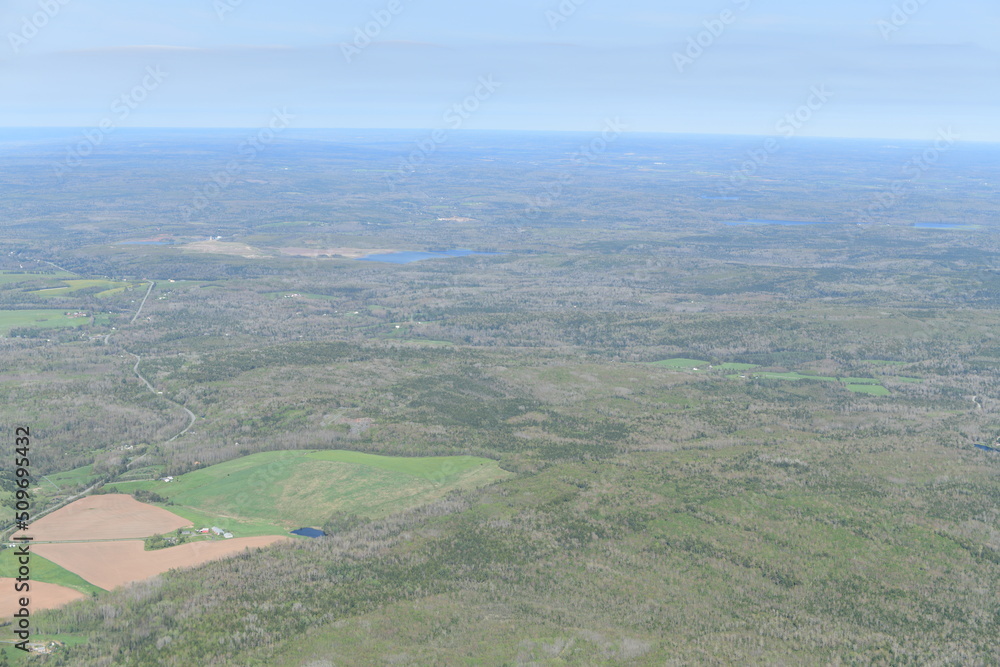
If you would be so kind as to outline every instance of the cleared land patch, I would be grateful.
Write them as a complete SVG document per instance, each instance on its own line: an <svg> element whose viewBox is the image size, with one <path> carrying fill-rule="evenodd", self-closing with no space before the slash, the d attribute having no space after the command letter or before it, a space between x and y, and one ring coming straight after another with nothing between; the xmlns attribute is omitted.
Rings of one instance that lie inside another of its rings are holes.
<svg viewBox="0 0 1000 667"><path fill-rule="evenodd" d="M37 542L56 541L113 539L144 537L172 531L191 524L191 522L164 509L136 501L132 496L118 494L88 496L78 500L32 523L30 532Z"/></svg>
<svg viewBox="0 0 1000 667"><path fill-rule="evenodd" d="M650 362L650 365L679 370L691 370L708 369L710 363L706 361L700 360L681 358L675 358L654 362Z"/></svg>
<svg viewBox="0 0 1000 667"><path fill-rule="evenodd" d="M758 367L757 364L729 362L713 365L710 361L682 358L674 358L653 362L649 362L648 365L657 366L677 370L697 370L699 371L712 369L731 370L747 370Z"/></svg>
<svg viewBox="0 0 1000 667"><path fill-rule="evenodd" d="M847 390L857 393L861 393L878 396L888 396L891 392L885 387L881 385L880 380L872 378L835 377L803 374L796 372L787 372L783 373L773 372L752 373L752 378L773 379L796 381L807 380L833 382L840 382ZM740 377L731 375L730 378L736 378Z"/></svg>
<svg viewBox="0 0 1000 667"><path fill-rule="evenodd" d="M30 610L33 612L60 607L73 601L83 599L88 596L75 590L54 584L35 581L30 582L30 591L26 593L13 593L16 579L8 578L0 578L0 587L5 593L0 599L0 618L11 618L20 608L18 601L20 595L26 595L30 600Z"/></svg>
<svg viewBox="0 0 1000 667"><path fill-rule="evenodd" d="M347 451L316 451L294 450L259 453L185 474L168 483L158 481L115 484L117 490L126 492L138 489L154 491L177 504L170 509L182 515L194 509L206 520L216 517L237 534L246 534L238 522L248 522L248 528L259 530L261 521L271 525L277 533L304 526L321 526L335 513L348 513L371 518L378 518L440 498L452 490L479 487L510 476L493 460L474 457L390 457Z"/></svg>
<svg viewBox="0 0 1000 667"><path fill-rule="evenodd" d="M278 250L284 255L315 258L341 258L356 259L373 254L387 254L399 252L398 250L390 249L371 249L344 247L328 248L323 249L298 247L283 247Z"/></svg>
<svg viewBox="0 0 1000 667"><path fill-rule="evenodd" d="M68 471L46 475L39 484L44 487L47 483L46 480L61 488L87 483L97 479L93 472L93 464L88 465Z"/></svg>
<svg viewBox="0 0 1000 667"><path fill-rule="evenodd" d="M882 385L880 379L873 378L840 377L813 375L797 372L773 372L763 371L747 375L733 374L725 376L730 379L739 379L745 377L794 381L807 380L835 382L841 383L848 391L876 396L887 396L891 394L888 388ZM673 370L707 371L712 370L749 371L760 366L755 364L728 362L712 366L709 361L683 358L675 358L654 362L649 362L645 365L656 366ZM916 378L905 378L895 377L891 379L902 382L921 382Z"/></svg>
<svg viewBox="0 0 1000 667"><path fill-rule="evenodd" d="M261 536L209 542L196 542L154 551L145 551L143 540L54 544L35 544L33 551L96 585L108 590L136 581L144 580L175 568L190 567L236 554L248 548L264 547L286 538L278 536Z"/></svg>
<svg viewBox="0 0 1000 667"><path fill-rule="evenodd" d="M267 256L263 251L243 243L235 242L226 242L211 240L213 241L201 241L185 244L179 247L187 251L204 253L234 255L249 258L262 258Z"/></svg>
<svg viewBox="0 0 1000 667"><path fill-rule="evenodd" d="M102 279L65 279L57 286L35 290L31 293L45 297L70 295L82 290L102 287L102 291L98 292L95 296L105 296L121 292L130 287L137 287L142 284Z"/></svg>
<svg viewBox="0 0 1000 667"><path fill-rule="evenodd" d="M67 315L65 310L43 309L34 309L32 310L0 310L0 334L5 334L13 328L23 327L40 328L55 328L79 326L91 321L89 317L72 317Z"/></svg>

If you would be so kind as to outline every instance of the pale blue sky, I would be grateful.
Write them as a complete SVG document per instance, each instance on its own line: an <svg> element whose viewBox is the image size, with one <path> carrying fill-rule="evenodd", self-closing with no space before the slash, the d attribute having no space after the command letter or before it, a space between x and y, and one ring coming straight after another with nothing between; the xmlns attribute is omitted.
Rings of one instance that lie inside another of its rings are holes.
<svg viewBox="0 0 1000 667"><path fill-rule="evenodd" d="M619 118L635 131L773 135L787 114L800 113L794 132L801 136L932 138L940 127L951 127L965 140L1000 141L997 112L1000 107L1000 5L994 0L842 0L820 3L785 0L651 1L563 0L563 15L558 0L505 0L497 3L450 0L399 0L400 12L348 61L342 49L376 12L389 10L392 0L279 2L260 0L228 0L232 11L218 12L227 0L173 0L165 4L113 0L9 0L0 13L0 126L97 126L106 119L118 126L258 126L267 122L273 108L288 108L296 127L447 128L446 112L478 90L482 98L460 123L464 128L598 130L608 118ZM144 83L149 87L131 98L127 118L114 102ZM485 75L502 85L488 94L477 81ZM161 84L149 86L148 66L165 73ZM728 10L728 24L715 23L716 36L704 26ZM700 32L704 48L684 53ZM822 102L811 91L817 85L831 94ZM48 2L52 16L38 14Z"/></svg>

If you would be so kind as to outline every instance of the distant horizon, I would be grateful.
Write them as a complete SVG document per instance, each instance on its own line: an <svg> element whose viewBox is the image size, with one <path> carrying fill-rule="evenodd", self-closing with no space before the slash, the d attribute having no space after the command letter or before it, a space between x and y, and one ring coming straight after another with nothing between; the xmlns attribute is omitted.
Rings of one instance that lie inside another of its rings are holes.
<svg viewBox="0 0 1000 667"><path fill-rule="evenodd" d="M431 133L441 128L423 127L372 127L316 126L283 129L282 134L291 135L307 132L388 132ZM740 138L755 139L781 136L777 134L715 132L625 131L623 136L640 137ZM889 141L911 143L924 143L935 138L933 133L923 137L818 135L805 135L790 137L781 137L782 141L822 140L837 141ZM235 132L260 129L260 125L202 126L135 126L116 128L107 136L131 132L158 131L230 131ZM596 131L579 129L564 130L504 128L462 128L448 131L448 135L470 135L482 133L593 135ZM46 131L85 132L94 128L89 126L38 125L26 126L7 125L0 127L0 132L15 132L29 130ZM1000 140L969 140L961 138L957 142L963 144L1000 145Z"/></svg>

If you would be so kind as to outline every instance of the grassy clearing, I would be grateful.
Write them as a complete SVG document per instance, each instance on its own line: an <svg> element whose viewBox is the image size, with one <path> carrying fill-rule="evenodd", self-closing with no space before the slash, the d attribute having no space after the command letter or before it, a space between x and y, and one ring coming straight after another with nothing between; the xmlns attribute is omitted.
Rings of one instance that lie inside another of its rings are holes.
<svg viewBox="0 0 1000 667"><path fill-rule="evenodd" d="M673 359L668 359L655 362L650 362L649 365L657 366L671 369L684 370L690 370L707 369L710 364L708 361L682 358L675 358Z"/></svg>
<svg viewBox="0 0 1000 667"><path fill-rule="evenodd" d="M300 298L314 300L324 300L331 301L337 299L338 297L331 295L327 295L311 293L288 291L284 291L280 292L266 292L262 294L269 299L284 299L282 298L295 299Z"/></svg>
<svg viewBox="0 0 1000 667"><path fill-rule="evenodd" d="M14 648L13 643L0 643L0 649L5 650L10 667L16 667L20 665L39 665L38 655L33 653L26 653L20 650ZM80 645L86 643L87 639L84 635L62 634L32 634L29 643L36 643L59 642L68 646Z"/></svg>
<svg viewBox="0 0 1000 667"><path fill-rule="evenodd" d="M63 285L34 291L32 293L45 297L70 295L82 290L98 287L104 289L96 294L96 296L105 296L120 293L131 287L133 288L140 287L143 283L126 283L103 279L69 279L62 281Z"/></svg>
<svg viewBox="0 0 1000 667"><path fill-rule="evenodd" d="M167 510L190 521L194 529L216 526L234 534L235 537L251 537L269 535L287 535L288 528L272 521L247 519L242 517L238 518L233 517L231 513L208 510L202 510L184 505L175 504L149 503ZM164 495L162 487L168 484L161 482L122 482L106 487L113 492L130 493L136 489L151 490L155 489L160 495Z"/></svg>
<svg viewBox="0 0 1000 667"><path fill-rule="evenodd" d="M697 370L699 371L712 369L715 370L730 370L743 371L757 368L759 364L728 362L716 365L712 365L709 361L683 358L674 358L653 362L649 362L647 365L657 366L670 369L679 370Z"/></svg>
<svg viewBox="0 0 1000 667"><path fill-rule="evenodd" d="M91 321L89 317L72 318L67 316L65 310L57 310L47 309L45 310L0 310L0 335L4 335L13 328L23 327L44 328L62 328L80 326Z"/></svg>
<svg viewBox="0 0 1000 667"><path fill-rule="evenodd" d="M758 364L740 363L727 362L714 367L724 370L749 370L758 367Z"/></svg>
<svg viewBox="0 0 1000 667"><path fill-rule="evenodd" d="M92 464L68 471L47 475L45 479L49 480L61 489L70 488L93 481L95 477L92 471ZM43 480L41 484L47 486Z"/></svg>
<svg viewBox="0 0 1000 667"><path fill-rule="evenodd" d="M275 534L303 526L321 526L335 513L339 512L374 518L381 517L434 500L453 490L481 486L509 476L494 460L472 457L389 457L346 451L297 451L259 453L182 475L169 483L157 481L114 484L114 488L125 493L138 489L152 490L176 503L165 508L198 524L220 525L240 536Z"/></svg>
<svg viewBox="0 0 1000 667"><path fill-rule="evenodd" d="M847 390L856 393L861 393L876 396L887 396L892 393L880 383L880 379L870 378L839 377L813 375L797 372L760 372L754 373L749 377L763 379L774 379L790 381L807 380L842 383ZM729 379L738 379L740 375L728 375Z"/></svg>
<svg viewBox="0 0 1000 667"><path fill-rule="evenodd" d="M88 595L95 592L100 592L104 590L92 584L75 574L36 554L32 554L30 562L31 578L37 581L64 586ZM15 554L16 549L5 549L0 552L0 578L17 577L18 565Z"/></svg>
<svg viewBox="0 0 1000 667"><path fill-rule="evenodd" d="M866 384L861 384L845 383L845 387L850 391L857 393L862 393L877 396L888 396L892 393L888 389L880 385Z"/></svg>
<svg viewBox="0 0 1000 667"><path fill-rule="evenodd" d="M792 381L806 380L837 381L838 378L827 376L812 375L795 372L761 372L754 373L752 377L764 379L776 379Z"/></svg>

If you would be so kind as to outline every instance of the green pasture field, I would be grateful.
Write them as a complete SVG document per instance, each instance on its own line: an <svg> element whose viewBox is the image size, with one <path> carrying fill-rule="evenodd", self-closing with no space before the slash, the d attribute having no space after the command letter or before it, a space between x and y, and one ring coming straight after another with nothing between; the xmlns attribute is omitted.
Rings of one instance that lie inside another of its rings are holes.
<svg viewBox="0 0 1000 667"><path fill-rule="evenodd" d="M753 378L788 380L791 381L810 380L842 383L849 391L877 396L888 396L891 392L885 387L880 384L880 380L873 378L836 377L804 374L797 372L787 372L783 373L773 372L752 373ZM728 375L729 379L738 379L739 375Z"/></svg>
<svg viewBox="0 0 1000 667"><path fill-rule="evenodd" d="M346 451L313 451L295 450L259 453L185 474L168 483L159 481L110 484L106 489L129 493L137 489L153 491L175 503L164 507L198 524L219 525L239 536L278 534L303 526L322 526L335 512L378 518L440 498L452 490L481 486L511 476L490 459L472 457L389 457Z"/></svg>
<svg viewBox="0 0 1000 667"><path fill-rule="evenodd" d="M34 291L33 293L45 297L70 295L78 291L95 287L104 287L104 290L96 294L96 296L106 296L122 292L129 287L138 288L144 283L126 283L103 279L68 279L62 281L63 285Z"/></svg>
<svg viewBox="0 0 1000 667"><path fill-rule="evenodd" d="M6 334L10 329L20 327L53 328L58 328L80 326L91 321L91 317L69 318L64 309L55 310L51 309L38 310L0 310L0 334Z"/></svg>
<svg viewBox="0 0 1000 667"><path fill-rule="evenodd" d="M748 370L758 367L758 364L727 362L721 364L713 365L709 361L683 358L674 358L653 362L649 362L648 365L656 366L678 370L708 370L710 366L714 370L737 370L741 371Z"/></svg>
<svg viewBox="0 0 1000 667"><path fill-rule="evenodd" d="M858 384L849 382L845 382L845 387L850 391L857 393L862 393L877 396L887 396L892 393L886 388L877 384Z"/></svg>
<svg viewBox="0 0 1000 667"><path fill-rule="evenodd" d="M673 358L654 362L650 362L650 365L679 370L691 370L705 368L706 370L711 363L707 361L682 358Z"/></svg>
<svg viewBox="0 0 1000 667"><path fill-rule="evenodd" d="M14 640L5 639L0 645L0 649L5 650L10 667L16 667L20 665L34 665L39 664L37 660L37 654L27 653L13 647ZM44 643L53 641L70 646L83 644L87 641L85 636L81 634L33 634L30 640L31 643Z"/></svg>
<svg viewBox="0 0 1000 667"><path fill-rule="evenodd" d="M46 478L60 488L71 488L83 483L92 481L95 477L92 471L93 465L91 464L78 468L63 472L46 475ZM43 479L38 484L50 487Z"/></svg>
<svg viewBox="0 0 1000 667"><path fill-rule="evenodd" d="M79 576L36 554L30 554L30 576L32 580L64 586L88 595L95 592L100 592L105 590L88 582ZM0 578L13 578L18 576L17 572L19 567L15 554L16 549L2 549L0 553Z"/></svg>

